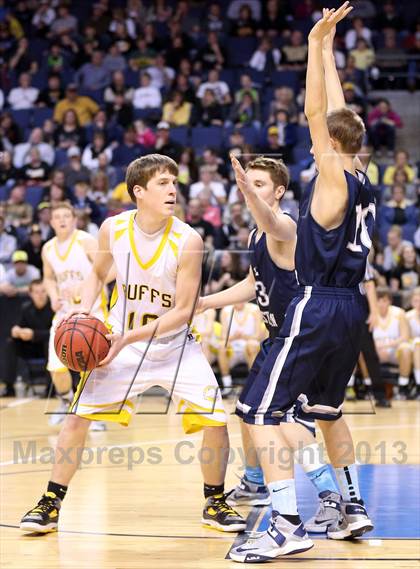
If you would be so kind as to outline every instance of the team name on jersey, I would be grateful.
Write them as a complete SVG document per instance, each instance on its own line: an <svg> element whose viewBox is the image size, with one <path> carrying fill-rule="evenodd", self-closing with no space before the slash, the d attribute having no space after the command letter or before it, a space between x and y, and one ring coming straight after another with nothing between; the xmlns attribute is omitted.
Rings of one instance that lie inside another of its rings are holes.
<svg viewBox="0 0 420 569"><path fill-rule="evenodd" d="M274 327L278 327L278 324L273 313L266 311L264 311L260 310L264 323L270 326Z"/></svg>
<svg viewBox="0 0 420 569"><path fill-rule="evenodd" d="M56 274L56 277L58 285L59 285L69 280L76 281L76 280L83 281L85 277L84 276L81 271L73 270L66 270Z"/></svg>
<svg viewBox="0 0 420 569"><path fill-rule="evenodd" d="M122 286L125 297L129 300L148 301L151 303L160 303L163 308L171 308L173 305L173 296L168 293L163 293L156 289L149 286L145 284L129 284L127 285L123 284Z"/></svg>

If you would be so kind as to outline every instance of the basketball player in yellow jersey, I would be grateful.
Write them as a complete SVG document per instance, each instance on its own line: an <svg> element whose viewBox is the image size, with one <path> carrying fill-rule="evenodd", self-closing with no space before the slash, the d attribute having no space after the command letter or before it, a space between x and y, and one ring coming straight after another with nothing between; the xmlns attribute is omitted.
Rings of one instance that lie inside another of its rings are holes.
<svg viewBox="0 0 420 569"><path fill-rule="evenodd" d="M406 315L410 329L410 342L413 352L413 364L416 387L415 399L420 400L420 287L416 287L412 293L411 302L412 308Z"/></svg>
<svg viewBox="0 0 420 569"><path fill-rule="evenodd" d="M226 504L223 493L229 446L226 417L216 379L193 332L189 328L201 284L201 268L203 253L202 239L194 229L174 216L178 167L172 159L158 154L152 154L133 161L128 167L126 177L128 192L138 208L107 219L101 227L99 234L99 248L92 271L83 288L81 312L90 313L112 264L117 268L116 291L111 301L111 309L108 321L112 327L112 346L106 359L80 383L72 407L72 414L66 417L58 442L58 448L72 459L64 462L57 460L46 492L36 507L23 517L20 527L26 531L48 532L57 529L59 510L68 485L76 470L90 421L104 419L128 426L137 396L152 386L159 385L167 389L183 417L183 424L186 434L203 430L203 446L210 449L212 460L201 465L204 481L205 505L202 520L204 524L223 531L240 531L246 528L245 520Z"/></svg>
<svg viewBox="0 0 420 569"><path fill-rule="evenodd" d="M229 395L232 391L232 380L230 372L233 367L240 363L246 363L248 369L250 369L260 348L260 342L263 338L262 319L261 314L258 308L255 304L247 303L239 303L232 306L227 306L222 309L221 314L222 336L218 353L218 360L220 371L222 375L223 395Z"/></svg>
<svg viewBox="0 0 420 569"><path fill-rule="evenodd" d="M58 320L80 303L83 282L91 272L92 264L98 248L97 240L85 232L76 229L76 218L74 210L70 204L64 202L53 207L51 221L51 225L55 232L56 236L47 242L42 249L43 270L45 287L49 296L52 308L56 313L50 333L48 361L47 368L51 375L60 403L55 413L49 416L49 425L54 426L60 424L64 419L74 395L72 388L72 379L69 371L58 358L54 348L54 328ZM92 311L94 315L102 320L106 319L107 299L103 291L96 301ZM94 430L105 430L105 425L102 421L94 425Z"/></svg>

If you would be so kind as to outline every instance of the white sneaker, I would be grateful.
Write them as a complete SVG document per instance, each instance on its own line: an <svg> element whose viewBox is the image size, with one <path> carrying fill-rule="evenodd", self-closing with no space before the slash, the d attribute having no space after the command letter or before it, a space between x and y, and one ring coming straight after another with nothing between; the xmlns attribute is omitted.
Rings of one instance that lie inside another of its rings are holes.
<svg viewBox="0 0 420 569"><path fill-rule="evenodd" d="M98 432L107 430L107 425L105 421L91 421L91 424L89 428L90 431Z"/></svg>
<svg viewBox="0 0 420 569"><path fill-rule="evenodd" d="M69 400L59 399L59 404L55 411L49 416L48 423L51 426L58 426L63 422L65 418L68 413L69 407L71 402Z"/></svg>

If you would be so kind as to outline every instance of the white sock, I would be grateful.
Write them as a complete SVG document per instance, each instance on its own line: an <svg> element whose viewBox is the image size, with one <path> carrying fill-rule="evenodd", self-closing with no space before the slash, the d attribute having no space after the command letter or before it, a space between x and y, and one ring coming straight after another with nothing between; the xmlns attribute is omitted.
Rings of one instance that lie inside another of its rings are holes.
<svg viewBox="0 0 420 569"><path fill-rule="evenodd" d="M414 372L415 379L416 385L420 386L420 369L415 369Z"/></svg>
<svg viewBox="0 0 420 569"><path fill-rule="evenodd" d="M352 374L348 382L347 386L349 387L353 387L355 382L355 378L354 374Z"/></svg>
<svg viewBox="0 0 420 569"><path fill-rule="evenodd" d="M368 386L372 386L372 381L370 377L366 377L364 380L365 385Z"/></svg>
<svg viewBox="0 0 420 569"><path fill-rule="evenodd" d="M361 498L358 479L357 468L355 464L353 464L343 467L335 468L336 477L340 488L342 497L344 501L352 501L361 500Z"/></svg>
<svg viewBox="0 0 420 569"><path fill-rule="evenodd" d="M398 381L398 385L401 387L404 387L408 385L409 383L409 378L405 376L401 376L400 374Z"/></svg>
<svg viewBox="0 0 420 569"><path fill-rule="evenodd" d="M230 374L228 374L222 376L222 381L223 387L231 387L232 385L232 378Z"/></svg>
<svg viewBox="0 0 420 569"><path fill-rule="evenodd" d="M66 402L70 402L72 401L74 397L74 393L72 389L69 390L69 391L62 393L57 393L57 397Z"/></svg>
<svg viewBox="0 0 420 569"><path fill-rule="evenodd" d="M295 479L287 479L274 482L268 483L272 504L273 511L277 511L282 515L298 515L296 498Z"/></svg>

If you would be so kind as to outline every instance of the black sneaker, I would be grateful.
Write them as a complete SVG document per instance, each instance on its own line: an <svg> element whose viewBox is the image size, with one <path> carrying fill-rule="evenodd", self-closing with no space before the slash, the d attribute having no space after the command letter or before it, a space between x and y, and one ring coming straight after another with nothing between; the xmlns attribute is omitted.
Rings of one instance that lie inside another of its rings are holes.
<svg viewBox="0 0 420 569"><path fill-rule="evenodd" d="M220 531L229 532L237 532L245 530L246 526L246 520L241 516L232 508L227 504L223 495L212 496L207 499L203 512L202 523L207 526L214 528Z"/></svg>
<svg viewBox="0 0 420 569"><path fill-rule="evenodd" d="M59 516L59 512L61 505L61 500L52 492L47 492L42 497L35 508L26 513L22 519L20 525L20 530L31 532L46 533L58 530L57 529Z"/></svg>
<svg viewBox="0 0 420 569"><path fill-rule="evenodd" d="M376 407L383 408L390 408L392 407L391 403L388 399L384 398L380 398L376 400Z"/></svg>

